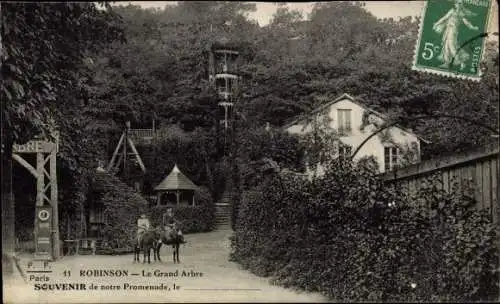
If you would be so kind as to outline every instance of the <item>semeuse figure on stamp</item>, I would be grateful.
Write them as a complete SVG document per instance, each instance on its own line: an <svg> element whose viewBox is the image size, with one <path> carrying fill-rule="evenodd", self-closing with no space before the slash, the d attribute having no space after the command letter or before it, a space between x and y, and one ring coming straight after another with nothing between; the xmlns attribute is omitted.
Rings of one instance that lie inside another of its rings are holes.
<svg viewBox="0 0 500 304"><path fill-rule="evenodd" d="M460 70L464 70L466 62L470 57L470 56L465 49L458 50L459 46L458 37L460 26L463 22L469 29L477 31L479 28L471 23L466 17L476 16L477 15L463 6L463 0L457 0L453 8L452 8L441 18L433 25L433 30L439 34L442 34L441 41L442 41L441 52L438 56L437 59L444 63L440 66L444 68L449 68L451 63L456 66L460 65Z"/></svg>

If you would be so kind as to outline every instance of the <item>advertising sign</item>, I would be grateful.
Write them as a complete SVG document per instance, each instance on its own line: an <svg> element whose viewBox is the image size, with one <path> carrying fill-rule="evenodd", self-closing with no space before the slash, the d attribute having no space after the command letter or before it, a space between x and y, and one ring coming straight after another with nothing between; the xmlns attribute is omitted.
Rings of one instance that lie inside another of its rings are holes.
<svg viewBox="0 0 500 304"><path fill-rule="evenodd" d="M52 231L52 207L48 206L40 206L36 207L35 230L35 249L36 247L35 256L36 259L51 259L52 247L52 239L51 235Z"/></svg>

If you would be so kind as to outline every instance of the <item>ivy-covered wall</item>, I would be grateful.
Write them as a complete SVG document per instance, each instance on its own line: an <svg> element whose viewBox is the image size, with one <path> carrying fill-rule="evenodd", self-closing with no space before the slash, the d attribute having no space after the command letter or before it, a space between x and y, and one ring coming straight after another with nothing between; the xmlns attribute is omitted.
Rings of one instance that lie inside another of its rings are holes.
<svg viewBox="0 0 500 304"><path fill-rule="evenodd" d="M106 173L98 173L93 176L91 187L92 191L97 192L102 194L93 196L96 204L104 204L104 219L105 221L103 229L101 230L103 243L101 247L101 253L115 253L132 252L137 232L137 220L142 212L147 212L148 207L148 203L143 197L121 181L115 176L110 175Z"/></svg>
<svg viewBox="0 0 500 304"><path fill-rule="evenodd" d="M347 162L335 161L329 165L325 175L310 182L292 175L271 175L255 188L244 193L238 216L238 223L232 242L231 258L258 275L269 277L276 284L312 291L318 291L337 301L411 301L490 301L498 298L498 251L495 245L495 228L487 213L472 208L475 202L466 190L455 187L449 193L437 188L438 179L432 178L421 187L415 198L404 195L397 189L386 187L369 166L354 166Z"/></svg>

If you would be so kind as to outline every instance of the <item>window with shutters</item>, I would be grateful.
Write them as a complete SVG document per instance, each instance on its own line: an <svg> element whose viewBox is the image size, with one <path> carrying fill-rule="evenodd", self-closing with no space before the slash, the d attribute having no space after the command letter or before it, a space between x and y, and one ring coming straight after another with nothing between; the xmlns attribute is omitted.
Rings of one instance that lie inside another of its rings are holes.
<svg viewBox="0 0 500 304"><path fill-rule="evenodd" d="M385 172L390 171L396 168L398 164L399 156L399 149L396 147L385 147L384 150L384 154Z"/></svg>
<svg viewBox="0 0 500 304"><path fill-rule="evenodd" d="M340 136L345 136L350 135L352 130L351 123L351 116L352 110L350 109L338 109L338 131Z"/></svg>
<svg viewBox="0 0 500 304"><path fill-rule="evenodd" d="M339 157L345 159L347 159L351 157L352 151L352 147L348 145L340 145L339 148Z"/></svg>

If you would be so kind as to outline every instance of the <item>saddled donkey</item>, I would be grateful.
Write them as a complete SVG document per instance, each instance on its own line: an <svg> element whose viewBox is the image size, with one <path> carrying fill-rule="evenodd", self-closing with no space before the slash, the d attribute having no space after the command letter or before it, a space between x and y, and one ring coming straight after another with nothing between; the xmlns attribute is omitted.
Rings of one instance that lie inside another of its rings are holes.
<svg viewBox="0 0 500 304"><path fill-rule="evenodd" d="M157 228L157 235L158 239L157 239L154 250L154 256L156 261L156 257L161 262L160 255L160 249L163 244L167 245L171 245L173 249L173 263L180 263L179 256L179 249L181 244L185 243L183 236L178 234L176 227L175 226L171 228L166 227L162 229L163 228Z"/></svg>
<svg viewBox="0 0 500 304"><path fill-rule="evenodd" d="M141 249L143 252L143 263L147 262L146 261L146 256L149 264L150 262L150 254L152 249L155 254L155 249L157 246L157 234L155 230L149 230L144 232L142 236L141 241L137 240L135 245L134 252L134 262L136 261L140 262L140 260L139 256ZM154 256L155 262L156 260L156 256Z"/></svg>

